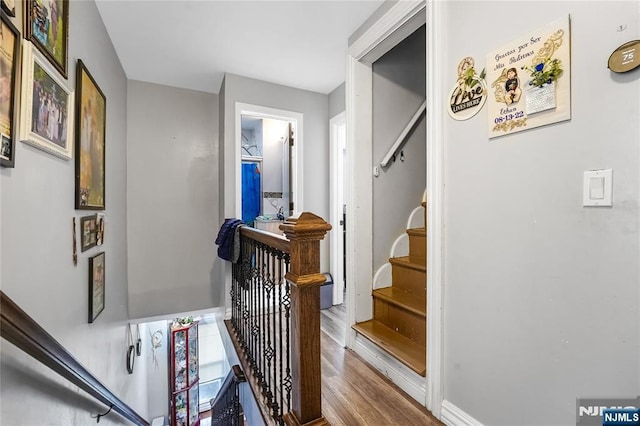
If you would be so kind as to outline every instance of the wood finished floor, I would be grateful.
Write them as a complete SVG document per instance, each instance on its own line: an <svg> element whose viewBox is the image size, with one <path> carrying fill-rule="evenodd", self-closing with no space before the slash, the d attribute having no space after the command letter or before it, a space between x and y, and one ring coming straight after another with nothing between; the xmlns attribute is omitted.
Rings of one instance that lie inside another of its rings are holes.
<svg viewBox="0 0 640 426"><path fill-rule="evenodd" d="M359 426L423 425L430 426L443 425L424 408L412 399L388 379L368 365L354 352L341 346L338 342L343 342L345 330L344 326L345 316L344 307L336 306L321 312L321 330L322 405L323 415L334 426Z"/></svg>

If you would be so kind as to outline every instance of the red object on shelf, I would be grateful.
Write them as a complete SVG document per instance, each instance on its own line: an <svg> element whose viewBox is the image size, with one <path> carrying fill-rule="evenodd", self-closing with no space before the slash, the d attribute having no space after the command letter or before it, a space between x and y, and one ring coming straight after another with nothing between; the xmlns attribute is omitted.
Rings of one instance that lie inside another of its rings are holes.
<svg viewBox="0 0 640 426"><path fill-rule="evenodd" d="M170 390L171 398L170 402L171 426L196 426L200 424L198 407L199 401L198 383L199 379L198 354L198 326L196 321L185 325L173 322L170 329L171 335L171 363Z"/></svg>

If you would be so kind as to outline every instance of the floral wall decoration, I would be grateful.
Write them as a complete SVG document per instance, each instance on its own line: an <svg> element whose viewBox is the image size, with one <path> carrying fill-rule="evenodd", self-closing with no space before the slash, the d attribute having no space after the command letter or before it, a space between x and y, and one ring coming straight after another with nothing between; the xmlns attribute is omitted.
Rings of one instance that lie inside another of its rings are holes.
<svg viewBox="0 0 640 426"><path fill-rule="evenodd" d="M549 124L571 119L570 48L570 24L569 17L557 20L488 54L487 59L487 81L491 83L488 99L488 126L489 139Z"/></svg>

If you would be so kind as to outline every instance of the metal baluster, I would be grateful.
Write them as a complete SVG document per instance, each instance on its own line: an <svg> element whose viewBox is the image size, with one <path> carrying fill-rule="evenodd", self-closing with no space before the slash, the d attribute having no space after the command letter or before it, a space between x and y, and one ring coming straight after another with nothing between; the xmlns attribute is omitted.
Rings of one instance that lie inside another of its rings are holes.
<svg viewBox="0 0 640 426"><path fill-rule="evenodd" d="M286 366L285 371L286 375L284 380L286 392L286 411L283 406L283 412L289 412L291 409L291 392L292 388L291 365L291 355L290 348L291 344L290 339L290 321L291 309L290 286L289 281L285 279L285 295L284 299L285 313L285 336ZM285 256L285 275L289 271L290 263L290 256L287 252Z"/></svg>

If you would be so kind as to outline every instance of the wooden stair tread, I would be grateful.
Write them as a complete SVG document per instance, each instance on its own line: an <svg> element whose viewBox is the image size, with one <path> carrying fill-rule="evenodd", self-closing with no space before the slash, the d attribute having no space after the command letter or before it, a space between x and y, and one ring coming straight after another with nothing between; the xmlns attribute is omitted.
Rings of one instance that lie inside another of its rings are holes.
<svg viewBox="0 0 640 426"><path fill-rule="evenodd" d="M407 229L406 233L410 236L426 237L426 229L423 227L419 228L415 228Z"/></svg>
<svg viewBox="0 0 640 426"><path fill-rule="evenodd" d="M409 368L422 376L426 376L426 347L418 344L393 330L374 320L369 320L352 326L353 329L391 355Z"/></svg>
<svg viewBox="0 0 640 426"><path fill-rule="evenodd" d="M426 273L426 265L421 265L423 264L416 263L412 260L410 256L406 256L402 257L389 258L389 262L393 265L424 272Z"/></svg>
<svg viewBox="0 0 640 426"><path fill-rule="evenodd" d="M393 287L387 287L379 289L373 291L373 297L381 299L388 303L402 308L426 319L426 298L418 294L401 290Z"/></svg>

